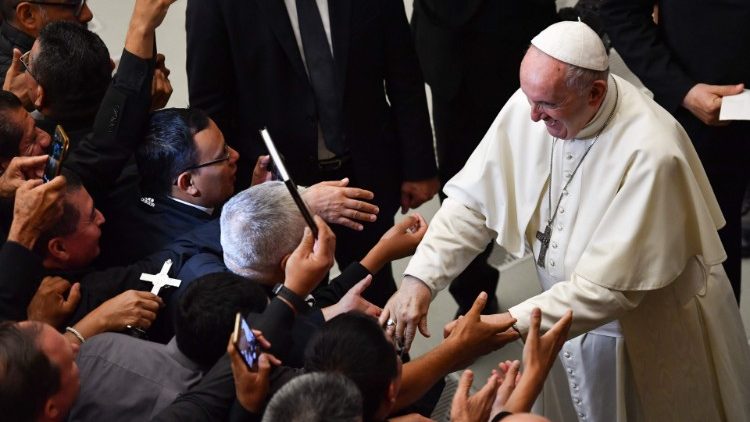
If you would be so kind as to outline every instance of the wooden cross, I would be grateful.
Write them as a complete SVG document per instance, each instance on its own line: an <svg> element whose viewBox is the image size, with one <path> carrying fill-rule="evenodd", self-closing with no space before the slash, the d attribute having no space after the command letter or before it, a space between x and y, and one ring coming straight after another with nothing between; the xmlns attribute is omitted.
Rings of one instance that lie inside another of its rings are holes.
<svg viewBox="0 0 750 422"><path fill-rule="evenodd" d="M172 260L168 259L163 265L161 271L157 274L152 274L142 273L140 279L144 281L151 282L153 286L151 293L158 295L161 289L166 286L175 287L179 287L181 284L181 280L177 279L173 279L168 276L168 272L172 265Z"/></svg>
<svg viewBox="0 0 750 422"><path fill-rule="evenodd" d="M551 235L551 226L552 225L548 224L545 229L543 233L538 231L536 234L536 238L541 241L541 245L539 255L537 261L537 265L545 269L545 259L548 248L550 243Z"/></svg>

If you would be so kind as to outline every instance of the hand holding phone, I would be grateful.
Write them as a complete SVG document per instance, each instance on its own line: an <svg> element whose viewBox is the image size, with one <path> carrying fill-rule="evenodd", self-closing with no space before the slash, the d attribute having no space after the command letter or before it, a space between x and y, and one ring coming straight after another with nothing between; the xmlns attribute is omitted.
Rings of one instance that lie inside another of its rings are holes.
<svg viewBox="0 0 750 422"><path fill-rule="evenodd" d="M254 369L258 360L259 348L257 339L250 327L245 318L244 319L239 311L236 315L234 330L232 336L232 341L237 351L238 351L244 362L250 370Z"/></svg>
<svg viewBox="0 0 750 422"><path fill-rule="evenodd" d="M57 125L55 131L52 142L51 149L42 178L45 183L50 181L60 174L62 168L62 164L66 157L70 144L68 136L61 125Z"/></svg>

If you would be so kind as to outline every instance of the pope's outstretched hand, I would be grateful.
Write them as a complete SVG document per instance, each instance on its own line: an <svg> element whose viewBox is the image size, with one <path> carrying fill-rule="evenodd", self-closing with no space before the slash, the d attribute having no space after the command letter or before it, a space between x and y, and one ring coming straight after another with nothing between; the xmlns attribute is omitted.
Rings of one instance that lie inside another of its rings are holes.
<svg viewBox="0 0 750 422"><path fill-rule="evenodd" d="M398 345L402 346L404 351L408 351L416 335L417 327L424 336L429 337L430 333L427 326L427 314L432 296L430 289L419 279L406 275L402 281L401 287L389 300L384 308L379 320L381 324L393 325L395 323L394 339Z"/></svg>

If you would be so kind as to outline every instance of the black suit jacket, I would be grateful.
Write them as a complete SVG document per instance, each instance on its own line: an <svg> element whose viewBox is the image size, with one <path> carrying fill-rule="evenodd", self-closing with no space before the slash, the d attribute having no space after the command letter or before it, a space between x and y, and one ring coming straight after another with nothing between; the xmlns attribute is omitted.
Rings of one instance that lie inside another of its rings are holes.
<svg viewBox="0 0 750 422"><path fill-rule="evenodd" d="M266 153L258 133L259 128L267 127L297 181L302 185L318 182L313 164L317 159L317 124L314 98L283 0L189 0L187 8L187 67L191 105L207 111L220 127L229 143L241 153L239 173L248 175L258 155ZM397 189L402 180L421 180L435 176L436 168L423 82L410 36L402 0L329 0L332 44L343 101L346 139L350 148L356 180L363 187L377 191Z"/></svg>

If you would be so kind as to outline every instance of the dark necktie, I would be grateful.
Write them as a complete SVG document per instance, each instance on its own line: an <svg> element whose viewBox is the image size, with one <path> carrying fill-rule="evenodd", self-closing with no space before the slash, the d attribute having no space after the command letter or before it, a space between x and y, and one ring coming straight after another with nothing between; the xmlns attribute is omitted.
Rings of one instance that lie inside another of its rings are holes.
<svg viewBox="0 0 750 422"><path fill-rule="evenodd" d="M327 148L337 155L344 155L347 151L343 130L343 109L336 82L335 65L319 11L315 0L296 0L297 11L301 38L309 77L314 93L318 115L318 120L323 133L324 140Z"/></svg>

